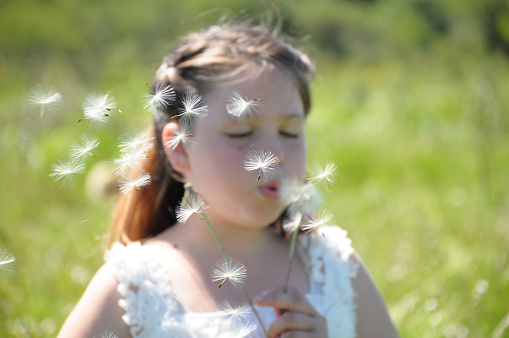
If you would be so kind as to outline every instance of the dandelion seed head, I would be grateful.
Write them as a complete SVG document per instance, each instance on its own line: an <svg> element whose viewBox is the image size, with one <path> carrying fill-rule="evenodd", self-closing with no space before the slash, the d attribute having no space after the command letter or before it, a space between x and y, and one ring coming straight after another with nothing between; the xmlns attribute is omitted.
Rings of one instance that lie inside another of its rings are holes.
<svg viewBox="0 0 509 338"><path fill-rule="evenodd" d="M326 164L325 168L322 168L320 165L316 164L314 168L311 172L311 175L309 179L312 182L325 184L324 185L328 188L335 183L335 179L338 171L337 167L332 161Z"/></svg>
<svg viewBox="0 0 509 338"><path fill-rule="evenodd" d="M0 271L4 271L8 272L12 271L14 263L15 263L15 258L13 254L8 253L5 249L1 248L0 249Z"/></svg>
<svg viewBox="0 0 509 338"><path fill-rule="evenodd" d="M333 225L334 223L334 218L333 214L328 211L325 210L315 216L305 216L302 223L300 227L301 230L307 233L314 231L316 229L321 226Z"/></svg>
<svg viewBox="0 0 509 338"><path fill-rule="evenodd" d="M220 311L224 312L227 316L228 315L233 322L242 321L243 319L251 314L251 309L249 305L249 304L242 303L238 305L233 306L228 300L225 299L220 302L219 307Z"/></svg>
<svg viewBox="0 0 509 338"><path fill-rule="evenodd" d="M282 225L283 229L286 233L290 233L290 234L298 230L302 220L302 212L299 210L293 210L288 212L290 213L285 218L283 221Z"/></svg>
<svg viewBox="0 0 509 338"><path fill-rule="evenodd" d="M174 101L176 96L174 90L171 85L164 86L160 84L156 86L154 93L149 95L145 95L146 100L145 101L144 109L153 108L151 109L159 110L167 107L170 103Z"/></svg>
<svg viewBox="0 0 509 338"><path fill-rule="evenodd" d="M256 324L249 322L245 323L235 323L232 330L230 334L230 337L235 338L242 338L247 337L253 332L254 332L257 328Z"/></svg>
<svg viewBox="0 0 509 338"><path fill-rule="evenodd" d="M85 99L83 106L84 115L86 119L90 120L90 123L98 128L104 126L108 121L111 115L113 114L116 107L116 102L113 97L108 94L97 93L99 94L89 94Z"/></svg>
<svg viewBox="0 0 509 338"><path fill-rule="evenodd" d="M220 281L222 283L220 285L226 281L226 280L236 287L244 283L247 278L247 270L243 264L239 261L233 258L230 258L229 261L223 258L214 264L213 269L211 275L212 282L216 282Z"/></svg>
<svg viewBox="0 0 509 338"><path fill-rule="evenodd" d="M146 172L143 172L136 177L137 178L132 179L128 179L126 178L119 180L119 189L124 196L126 194L133 190L139 191L141 188L150 186L151 182L151 178L150 174Z"/></svg>
<svg viewBox="0 0 509 338"><path fill-rule="evenodd" d="M178 115L180 124L188 129L192 129L195 125L197 121L202 119L206 117L208 112L208 106L204 105L200 106L203 102L202 96L196 93L189 92L184 94L182 99L180 103L184 107L180 110L183 111Z"/></svg>
<svg viewBox="0 0 509 338"><path fill-rule="evenodd" d="M81 137L81 144L75 143L72 144L70 148L71 156L73 158L77 159L81 158L90 154L90 152L98 147L100 143L99 140L95 137L87 134L83 134Z"/></svg>
<svg viewBox="0 0 509 338"><path fill-rule="evenodd" d="M294 213L298 210L302 212L303 215L309 215L320 205L322 201L321 197L313 184L309 182L301 182L294 178L285 178L281 183L280 198L283 203L287 205L289 210Z"/></svg>
<svg viewBox="0 0 509 338"><path fill-rule="evenodd" d="M107 330L105 331L101 331L100 333L96 334L94 334L92 338L117 338L117 336L114 332Z"/></svg>
<svg viewBox="0 0 509 338"><path fill-rule="evenodd" d="M65 162L59 161L57 164L53 165L52 173L49 175L55 182L61 180L62 180L62 186L67 185L75 174L80 174L84 173L86 166L80 161L76 159Z"/></svg>
<svg viewBox="0 0 509 338"><path fill-rule="evenodd" d="M198 214L207 208L206 204L203 198L199 195L195 193L191 193L185 202L183 206L179 206L176 211L177 220L181 223L185 223L189 218L194 213Z"/></svg>
<svg viewBox="0 0 509 338"><path fill-rule="evenodd" d="M41 118L46 110L51 111L60 105L62 101L62 97L61 93L56 91L52 88L47 90L43 90L39 85L38 87L31 89L29 93L27 101L31 104L39 106L41 110L40 112Z"/></svg>
<svg viewBox="0 0 509 338"><path fill-rule="evenodd" d="M154 147L154 137L147 131L143 131L135 134L124 132L122 136L118 145L119 152L124 154L141 153L146 153Z"/></svg>
<svg viewBox="0 0 509 338"><path fill-rule="evenodd" d="M258 170L259 174L258 178L259 180L263 172L265 182L276 176L278 165L279 167L279 158L269 151L257 150L251 150L246 154L244 161L244 169L247 171L251 171Z"/></svg>
<svg viewBox="0 0 509 338"><path fill-rule="evenodd" d="M255 114L258 110L263 104L258 98L250 99L244 99L238 91L234 91L228 99L226 106L228 114L238 119L253 119Z"/></svg>
<svg viewBox="0 0 509 338"><path fill-rule="evenodd" d="M180 129L175 131L175 135L170 137L166 143L166 147L173 149L177 148L179 144L181 144L185 146L190 146L194 144L194 140L192 137L192 133L186 128L182 126Z"/></svg>

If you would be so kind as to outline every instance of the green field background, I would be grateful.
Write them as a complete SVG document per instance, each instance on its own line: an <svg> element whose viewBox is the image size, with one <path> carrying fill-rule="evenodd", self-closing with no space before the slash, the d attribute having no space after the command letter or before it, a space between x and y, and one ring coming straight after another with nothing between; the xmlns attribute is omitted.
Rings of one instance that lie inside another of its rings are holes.
<svg viewBox="0 0 509 338"><path fill-rule="evenodd" d="M11 272L0 270L0 337L53 337L102 263L115 199L101 182L100 168L117 155L116 143L124 130L139 130L150 123L150 113L142 109L142 97L160 61L177 37L226 18L267 17L269 11L282 20L282 31L296 37L299 45L316 61L317 72L312 84L313 106L308 122L309 163L334 161L340 170L336 186L325 196L325 207L335 215L336 223L347 231L380 288L402 337L509 337L509 59L509 4L505 1L483 0L368 0L236 1L232 0L188 1L26 1L2 0L0 10L0 247L17 257ZM110 124L95 134L102 140L95 159L89 160L87 174L79 176L72 185L64 188L50 180L51 167L58 159L65 159L70 144L89 128L87 124L75 123L82 115L81 105L89 92L111 93L122 112L112 116ZM37 108L26 103L29 91L38 85L57 88L63 95L62 107L41 117Z"/></svg>

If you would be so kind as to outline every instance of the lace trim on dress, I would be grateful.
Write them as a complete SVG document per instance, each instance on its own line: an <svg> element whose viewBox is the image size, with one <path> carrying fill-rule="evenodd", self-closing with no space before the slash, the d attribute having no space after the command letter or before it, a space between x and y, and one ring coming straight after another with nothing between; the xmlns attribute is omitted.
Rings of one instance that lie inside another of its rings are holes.
<svg viewBox="0 0 509 338"><path fill-rule="evenodd" d="M126 244L115 243L105 255L105 261L112 266L116 274L118 282L117 290L121 297L118 305L126 311L122 318L129 327L133 337L229 337L235 328L228 316L220 312L212 313L196 313L186 310L174 295L168 272L155 254L145 248L138 242ZM357 268L349 259L352 252L351 242L345 231L337 227L321 227L319 232L300 236L297 249L309 273L310 281L310 290L306 296L319 313L327 318L329 336L347 338L356 336L355 294L350 279L356 275ZM270 308L259 308L267 328L275 318ZM261 335L258 330L248 337Z"/></svg>
<svg viewBox="0 0 509 338"><path fill-rule="evenodd" d="M317 311L326 317L328 325L328 329L330 337L356 337L355 291L350 280L357 274L357 265L350 260L350 256L353 252L351 241L347 236L347 232L336 226L321 226L317 233L313 233L309 236L299 236L299 243L302 248L306 248L307 254L303 258L310 275L310 291L307 297L315 307Z"/></svg>

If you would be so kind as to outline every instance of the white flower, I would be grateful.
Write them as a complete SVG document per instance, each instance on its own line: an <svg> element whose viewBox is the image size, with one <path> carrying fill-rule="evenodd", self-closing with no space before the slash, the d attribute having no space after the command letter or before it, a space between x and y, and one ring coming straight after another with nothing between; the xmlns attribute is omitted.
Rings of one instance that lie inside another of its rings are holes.
<svg viewBox="0 0 509 338"><path fill-rule="evenodd" d="M181 104L183 107L180 114L173 116L173 118L179 117L180 124L189 129L193 128L197 120L203 119L207 116L208 106L200 106L203 102L202 98L199 94L188 92L182 97Z"/></svg>
<svg viewBox="0 0 509 338"><path fill-rule="evenodd" d="M265 181L267 181L276 175L277 169L279 165L279 158L269 151L268 152L259 150L251 150L246 154L244 162L244 169L247 171L259 170L257 180L260 180L262 173L265 175Z"/></svg>
<svg viewBox="0 0 509 338"><path fill-rule="evenodd" d="M247 270L243 264L239 261L230 257L228 261L224 258L217 262L215 264L211 273L212 282L222 281L218 286L219 289L226 281L229 281L236 287L244 283L247 278Z"/></svg>
<svg viewBox="0 0 509 338"><path fill-rule="evenodd" d="M97 93L99 94L90 94L86 97L83 106L84 116L85 117L77 121L80 122L86 119L90 120L91 124L99 128L106 124L110 115L112 115L116 106L116 102L113 97L108 94Z"/></svg>
<svg viewBox="0 0 509 338"><path fill-rule="evenodd" d="M155 89L155 93L146 96L146 104L144 105L144 109L150 108L155 109L162 109L170 104L170 102L174 101L176 96L174 90L171 85L163 86L162 84L158 84Z"/></svg>
<svg viewBox="0 0 509 338"><path fill-rule="evenodd" d="M219 306L220 310L230 317L230 318L234 323L242 321L242 319L250 315L251 313L251 309L249 305L244 303L234 306L227 300L225 299L220 302Z"/></svg>
<svg viewBox="0 0 509 338"><path fill-rule="evenodd" d="M263 104L258 98L248 99L244 99L238 91L234 91L229 98L227 105L226 103L227 112L232 116L239 119L253 119L254 115Z"/></svg>
<svg viewBox="0 0 509 338"><path fill-rule="evenodd" d="M4 249L0 248L0 271L2 270L7 271L11 271L12 269L12 265L15 261L15 257Z"/></svg>
<svg viewBox="0 0 509 338"><path fill-rule="evenodd" d="M335 184L335 178L337 175L337 171L338 171L337 167L332 161L326 164L323 170L320 165L316 164L314 169L311 173L310 181L313 182L323 183L328 189L330 185Z"/></svg>
<svg viewBox="0 0 509 338"><path fill-rule="evenodd" d="M148 187L151 183L151 177L149 173L145 172L143 172L134 179L130 180L126 179L123 179L119 181L119 189L124 195L134 189L134 190L138 191L143 187Z"/></svg>
<svg viewBox="0 0 509 338"><path fill-rule="evenodd" d="M70 152L71 150L71 157L77 159L87 155L87 154L97 158L97 156L90 152L97 148L100 142L96 137L84 133L81 137L82 143L80 144L75 143L71 145Z"/></svg>
<svg viewBox="0 0 509 338"><path fill-rule="evenodd" d="M35 105L40 106L41 109L40 114L41 118L44 115L45 109L52 111L54 108L59 106L62 100L62 95L58 92L51 88L45 92L41 87L37 87L32 89L29 93L28 98L28 103Z"/></svg>
<svg viewBox="0 0 509 338"><path fill-rule="evenodd" d="M202 211L207 208L206 204L202 197L195 193L191 193L187 199L184 203L184 205L178 207L176 211L177 220L181 223L185 223L188 219L193 213L199 214Z"/></svg>
<svg viewBox="0 0 509 338"><path fill-rule="evenodd" d="M178 145L182 143L184 146L187 145L191 145L195 142L194 141L192 137L192 133L185 127L183 125L180 129L175 131L175 135L170 137L167 142L165 147L169 147L173 149L177 148Z"/></svg>
<svg viewBox="0 0 509 338"><path fill-rule="evenodd" d="M334 221L334 216L328 211L322 211L321 213L316 216L305 216L304 218L304 222L301 224L300 229L305 232L308 233L321 226L329 226L333 225Z"/></svg>
<svg viewBox="0 0 509 338"><path fill-rule="evenodd" d="M54 164L52 172L49 176L52 177L55 182L62 179L62 186L66 185L74 174L80 174L84 173L85 165L81 162L77 160L70 160L72 161L64 162L59 161L55 166Z"/></svg>
<svg viewBox="0 0 509 338"><path fill-rule="evenodd" d="M303 183L296 179L292 178L286 178L281 183L280 198L284 204L288 205L290 212L293 213L301 211L303 215L309 215L321 204L322 200L313 184L306 182Z"/></svg>

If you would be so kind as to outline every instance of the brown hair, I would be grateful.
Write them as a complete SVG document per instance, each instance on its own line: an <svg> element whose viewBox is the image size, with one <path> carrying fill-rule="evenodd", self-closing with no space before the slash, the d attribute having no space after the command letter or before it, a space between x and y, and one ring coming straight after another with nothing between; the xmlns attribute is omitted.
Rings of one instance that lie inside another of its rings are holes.
<svg viewBox="0 0 509 338"><path fill-rule="evenodd" d="M170 86L174 89L176 96L174 103L154 110L154 122L151 130L156 144L142 165L152 178L152 184L147 188L121 196L118 202L110 239L110 245L115 241L127 242L142 240L154 236L176 223L175 208L182 198L184 190L181 175L172 169L165 155L162 139L162 129L176 115L180 113L178 103L186 93L193 92L203 96L219 81L226 81L239 74L251 74L264 71L269 67L280 67L288 71L299 91L303 103L305 114L309 112L311 103L307 76L313 72L314 68L309 58L263 26L254 26L247 24L212 26L202 31L191 34L179 40L165 58L156 73L152 86L153 94L160 88Z"/></svg>

